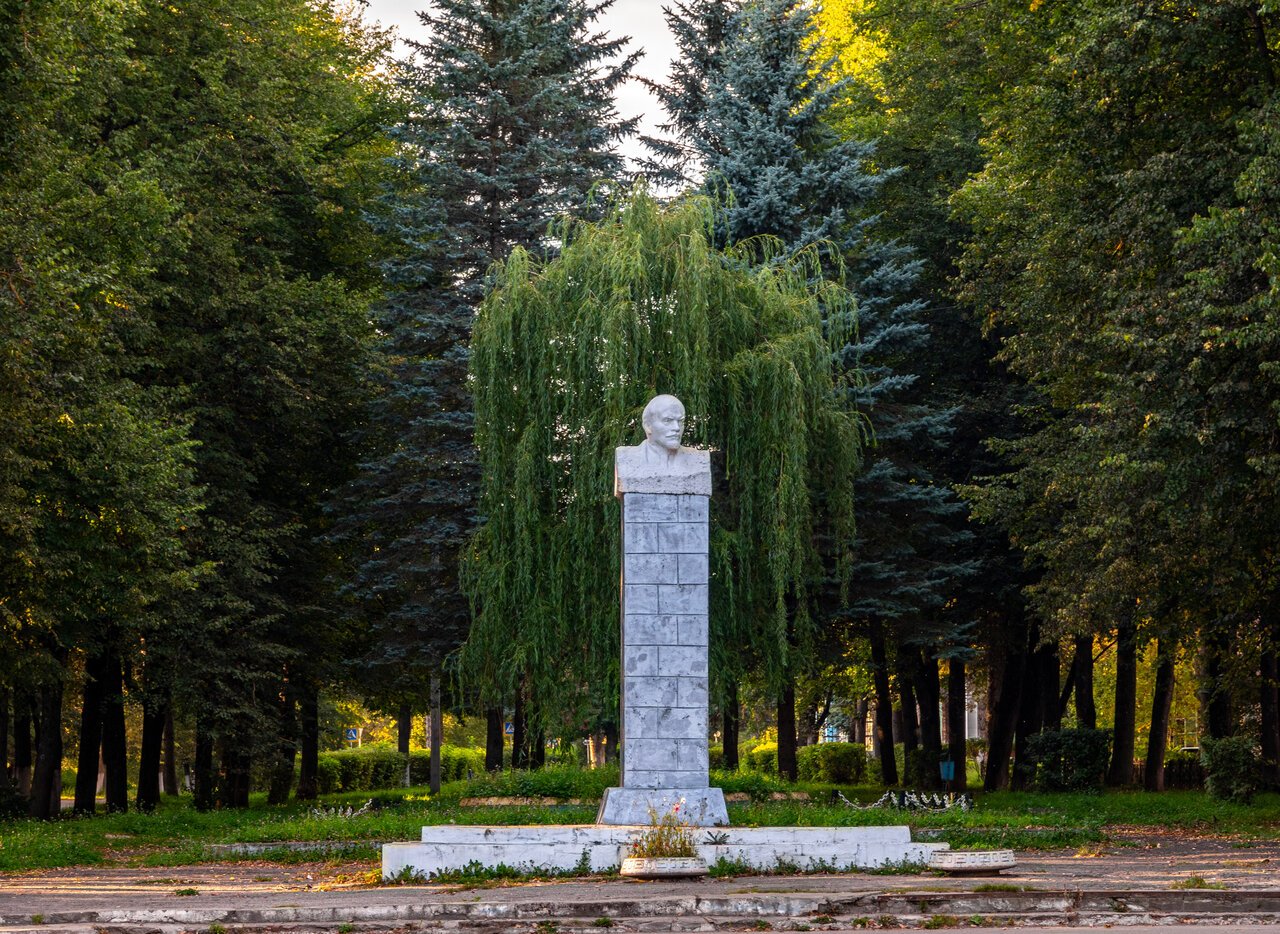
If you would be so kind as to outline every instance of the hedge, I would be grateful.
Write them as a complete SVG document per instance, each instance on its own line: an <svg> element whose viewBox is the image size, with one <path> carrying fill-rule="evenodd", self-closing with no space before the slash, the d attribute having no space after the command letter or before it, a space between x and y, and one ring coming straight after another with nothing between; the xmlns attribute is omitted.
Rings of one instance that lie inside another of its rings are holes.
<svg viewBox="0 0 1280 934"><path fill-rule="evenodd" d="M320 793L348 792L400 787L404 781L405 759L399 752L383 748L369 748L322 753L319 757L318 784ZM446 782L466 778L468 769L478 776L484 773L484 749L443 745L441 749L441 781ZM429 782L430 754L428 750L414 750L409 755L410 785L424 785Z"/></svg>
<svg viewBox="0 0 1280 934"><path fill-rule="evenodd" d="M750 750L740 764L748 771L766 775L778 775L777 743L767 742L756 746Z"/></svg>
<svg viewBox="0 0 1280 934"><path fill-rule="evenodd" d="M1102 789L1110 758L1111 746L1111 734L1109 730L1093 729L1065 729L1053 731L1045 731L1030 737L1028 743L1028 757L1033 773L1033 787L1038 791L1080 791Z"/></svg>
<svg viewBox="0 0 1280 934"><path fill-rule="evenodd" d="M803 781L827 782L841 784L855 784L863 781L867 771L867 756L865 747L861 744L838 742L829 742L802 747L797 754L799 779Z"/></svg>
<svg viewBox="0 0 1280 934"><path fill-rule="evenodd" d="M1205 774L1205 784L1210 796L1248 805L1261 786L1261 761L1251 737L1233 736L1216 739L1205 737L1201 739L1200 755Z"/></svg>

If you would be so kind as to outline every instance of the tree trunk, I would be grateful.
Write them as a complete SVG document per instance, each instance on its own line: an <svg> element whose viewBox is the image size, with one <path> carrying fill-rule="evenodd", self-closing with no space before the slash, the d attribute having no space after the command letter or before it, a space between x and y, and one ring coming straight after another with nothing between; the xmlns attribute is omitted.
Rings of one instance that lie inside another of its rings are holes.
<svg viewBox="0 0 1280 934"><path fill-rule="evenodd" d="M318 778L319 733L318 700L318 689L312 684L304 683L300 689L299 703L300 711L300 748L301 754L298 784L295 793L295 800L315 800L319 795Z"/></svg>
<svg viewBox="0 0 1280 934"><path fill-rule="evenodd" d="M722 743L723 752L722 767L725 771L735 772L739 770L740 705L739 701L738 684L735 678L727 687L722 700L722 718L723 722Z"/></svg>
<svg viewBox="0 0 1280 934"><path fill-rule="evenodd" d="M1096 729L1097 721L1094 688L1093 635L1075 637L1074 685L1077 725L1084 729Z"/></svg>
<svg viewBox="0 0 1280 934"><path fill-rule="evenodd" d="M397 713L397 749L399 754L406 757L410 754L412 723L412 710L408 704L400 704Z"/></svg>
<svg viewBox="0 0 1280 934"><path fill-rule="evenodd" d="M224 808L244 809L248 807L251 766L251 757L246 748L246 731L242 726L238 726L233 733L223 737L221 745L221 755L223 779L221 801Z"/></svg>
<svg viewBox="0 0 1280 934"><path fill-rule="evenodd" d="M195 757L193 769L193 802L197 811L205 812L213 810L215 804L216 786L213 759L214 755L214 741L206 725L201 719L197 718L195 734Z"/></svg>
<svg viewBox="0 0 1280 934"><path fill-rule="evenodd" d="M502 770L504 757L504 720L502 707L489 707L486 712L486 738L485 769L489 772L497 772Z"/></svg>
<svg viewBox="0 0 1280 934"><path fill-rule="evenodd" d="M1272 787L1280 786L1280 692L1276 689L1280 681L1280 665L1274 645L1265 645L1261 657L1259 688L1260 712L1260 736L1264 775L1267 784Z"/></svg>
<svg viewBox="0 0 1280 934"><path fill-rule="evenodd" d="M102 728L102 753L106 779L104 792L107 813L122 813L128 810L128 757L123 690L123 671L119 657L110 656L105 659L102 688L103 717Z"/></svg>
<svg viewBox="0 0 1280 934"><path fill-rule="evenodd" d="M173 712L173 706L171 698L166 698L165 709L165 720L162 740L164 761L164 794L171 796L176 796L180 794L176 756L175 726Z"/></svg>
<svg viewBox="0 0 1280 934"><path fill-rule="evenodd" d="M899 645L898 650L899 667L896 680L899 695L904 767L903 783L908 786L920 781L919 766L919 724L917 712L917 702L910 672L905 669L907 650Z"/></svg>
<svg viewBox="0 0 1280 934"><path fill-rule="evenodd" d="M941 777L938 765L942 758L940 711L941 702L938 664L936 659L918 651L915 665L916 673L915 683L918 700L922 765L921 770L921 780L925 788L941 789Z"/></svg>
<svg viewBox="0 0 1280 934"><path fill-rule="evenodd" d="M1040 693L1039 710L1040 715L1039 720L1042 729L1056 731L1062 728L1062 711L1059 697L1060 685L1060 657L1057 642L1040 647L1037 651Z"/></svg>
<svg viewBox="0 0 1280 934"><path fill-rule="evenodd" d="M795 708L795 691L794 682L789 681L782 690L777 701L777 752L779 776L786 781L798 781L797 744Z"/></svg>
<svg viewBox="0 0 1280 934"><path fill-rule="evenodd" d="M1158 643L1157 653L1158 659L1153 692L1151 719L1144 773L1144 786L1147 791L1164 791L1164 763L1168 737L1170 712L1174 691L1176 641L1162 637Z"/></svg>
<svg viewBox="0 0 1280 934"><path fill-rule="evenodd" d="M984 791L994 791L1009 787L1010 781L1010 764L1021 706L1022 690L1027 659L1024 647L1025 633L1019 639L1010 638L998 647L992 647L995 655L991 681L992 695L989 706L987 761L984 778ZM1009 629L1020 630L1023 624L1020 619ZM1012 637L1014 632L1005 632L1006 636Z"/></svg>
<svg viewBox="0 0 1280 934"><path fill-rule="evenodd" d="M159 803L161 762L164 730L167 712L162 701L157 697L148 696L144 698L138 781L135 803L138 810L145 813L153 811Z"/></svg>
<svg viewBox="0 0 1280 934"><path fill-rule="evenodd" d="M966 666L964 660L954 656L949 662L948 673L947 705L948 715L948 757L954 766L953 790L963 791L967 789L966 682Z"/></svg>
<svg viewBox="0 0 1280 934"><path fill-rule="evenodd" d="M604 725L605 749L605 763L617 764L620 762L620 741L619 726L617 720L607 720Z"/></svg>
<svg viewBox="0 0 1280 934"><path fill-rule="evenodd" d="M14 735L14 776L18 792L25 796L30 794L32 779L33 762L32 727L33 729L32 704L30 696L22 692L15 692L13 701L14 707L13 727Z"/></svg>
<svg viewBox="0 0 1280 934"><path fill-rule="evenodd" d="M513 715L512 760L512 769L529 769L528 754L528 742L526 734L526 722L523 692L522 684L516 694Z"/></svg>
<svg viewBox="0 0 1280 934"><path fill-rule="evenodd" d="M1112 757L1106 783L1112 787L1122 787L1132 783L1135 734L1137 676L1137 635L1135 623L1130 619L1121 623L1117 632L1115 704Z"/></svg>
<svg viewBox="0 0 1280 934"><path fill-rule="evenodd" d="M430 678L430 750L429 773L430 793L435 794L440 793L441 781L441 752L443 728L440 675L438 671L432 671Z"/></svg>
<svg viewBox="0 0 1280 934"><path fill-rule="evenodd" d="M102 753L103 705L103 684L106 674L107 659L102 655L94 653L86 659L85 680L82 697L79 743L74 801L74 809L77 814L94 814L96 807L96 796L99 761Z"/></svg>
<svg viewBox="0 0 1280 934"><path fill-rule="evenodd" d="M899 780L895 759L891 693L885 641L880 622L873 620L870 626L869 634L876 701L874 741L879 755L881 779L886 786L896 786Z"/></svg>
<svg viewBox="0 0 1280 934"><path fill-rule="evenodd" d="M61 770L63 749L61 725L63 682L59 680L51 684L46 684L39 690L39 741L31 783L29 815L37 819L51 819L61 815Z"/></svg>
<svg viewBox="0 0 1280 934"><path fill-rule="evenodd" d="M11 790L12 786L9 773L9 729L10 692L7 686L0 686L0 792L7 792Z"/></svg>
<svg viewBox="0 0 1280 934"><path fill-rule="evenodd" d="M293 784L298 741L298 720L296 710L296 689L287 681L281 688L277 717L278 734L275 755L268 792L268 804L278 805L287 803Z"/></svg>
<svg viewBox="0 0 1280 934"><path fill-rule="evenodd" d="M850 726L850 734L851 742L865 746L866 740L866 721L870 706L867 697L861 697L855 702L854 716Z"/></svg>
<svg viewBox="0 0 1280 934"><path fill-rule="evenodd" d="M1229 649L1225 620L1220 620L1208 634L1202 634L1201 653L1201 685L1200 696L1202 711L1202 720L1206 723L1209 737L1217 739L1232 735L1234 726L1230 687L1225 676L1223 661Z"/></svg>
<svg viewBox="0 0 1280 934"><path fill-rule="evenodd" d="M530 769L538 770L545 766L546 752L546 742L544 729L539 727L536 732L531 734L530 747L527 754L527 759Z"/></svg>

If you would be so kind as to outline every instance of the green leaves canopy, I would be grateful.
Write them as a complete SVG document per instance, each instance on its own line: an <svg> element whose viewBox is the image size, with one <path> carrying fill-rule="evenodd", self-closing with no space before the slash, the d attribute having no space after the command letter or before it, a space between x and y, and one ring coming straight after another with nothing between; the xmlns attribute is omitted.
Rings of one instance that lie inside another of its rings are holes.
<svg viewBox="0 0 1280 934"><path fill-rule="evenodd" d="M496 694L523 678L543 708L565 707L591 684L595 696L617 697L619 514L612 494L614 447L641 439L640 410L656 392L678 394L689 414L686 443L714 450L717 486L712 505L712 652L755 652L775 679L808 636L811 589L827 560L843 567L852 530L852 479L857 469L860 434L854 415L837 403L831 349L844 335L823 335L823 309L832 321L849 320L850 297L832 285L809 286L814 271L798 261L749 266L742 255L716 252L709 244L712 203L690 198L664 211L641 190L596 225L567 223L558 231L565 245L559 258L540 266L519 249L501 269L476 321L472 346L477 445L483 469L482 512L486 520L474 540L465 582L477 611L465 658L484 690ZM756 240L754 261L771 243ZM818 541L835 543L823 554Z"/></svg>

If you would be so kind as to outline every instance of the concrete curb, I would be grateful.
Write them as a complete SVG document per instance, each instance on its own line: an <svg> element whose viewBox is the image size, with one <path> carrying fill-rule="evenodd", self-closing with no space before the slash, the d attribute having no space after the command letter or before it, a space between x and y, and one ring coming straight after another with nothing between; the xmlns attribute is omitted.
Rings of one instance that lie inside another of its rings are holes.
<svg viewBox="0 0 1280 934"><path fill-rule="evenodd" d="M386 906L328 906L246 909L208 907L57 912L44 915L37 926L30 917L0 917L1 934L53 934L76 931L107 931L113 934L204 930L215 924L243 931L262 928L319 929L331 932L340 924L378 930L411 926L427 930L483 930L498 922L508 930L512 924L556 921L561 931L593 928L595 918L612 918L615 930L713 930L756 919L811 919L824 915L839 919L893 917L901 926L915 927L932 918L981 919L992 924L1129 925L1179 919L1192 922L1239 920L1273 923L1280 919L1280 890L1237 891L1205 890L1147 891L1137 890L979 893L969 892L900 892L834 896L818 893L758 893L716 896L699 895L521 902L441 901L436 893L405 886L403 903Z"/></svg>

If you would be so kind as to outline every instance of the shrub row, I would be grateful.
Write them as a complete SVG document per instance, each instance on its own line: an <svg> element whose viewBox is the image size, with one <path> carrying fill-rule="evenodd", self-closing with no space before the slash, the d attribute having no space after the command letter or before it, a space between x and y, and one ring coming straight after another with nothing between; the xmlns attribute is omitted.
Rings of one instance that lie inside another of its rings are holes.
<svg viewBox="0 0 1280 934"><path fill-rule="evenodd" d="M322 753L319 757L318 784L321 793L361 791L400 787L404 780L405 758L399 753L389 749L371 748ZM441 780L445 782L466 778L469 768L476 776L484 773L484 749L443 745L441 749ZM409 757L410 785L428 784L430 772L430 753L425 750L413 750Z"/></svg>
<svg viewBox="0 0 1280 934"><path fill-rule="evenodd" d="M867 772L867 755L865 747L861 744L837 742L829 742L803 747L797 753L799 780L845 784L855 784L863 781Z"/></svg>
<svg viewBox="0 0 1280 934"><path fill-rule="evenodd" d="M1028 759L1033 770L1032 786L1039 791L1080 791L1101 789L1105 780L1111 753L1111 731L1099 729L1066 729L1039 733L1028 739Z"/></svg>

